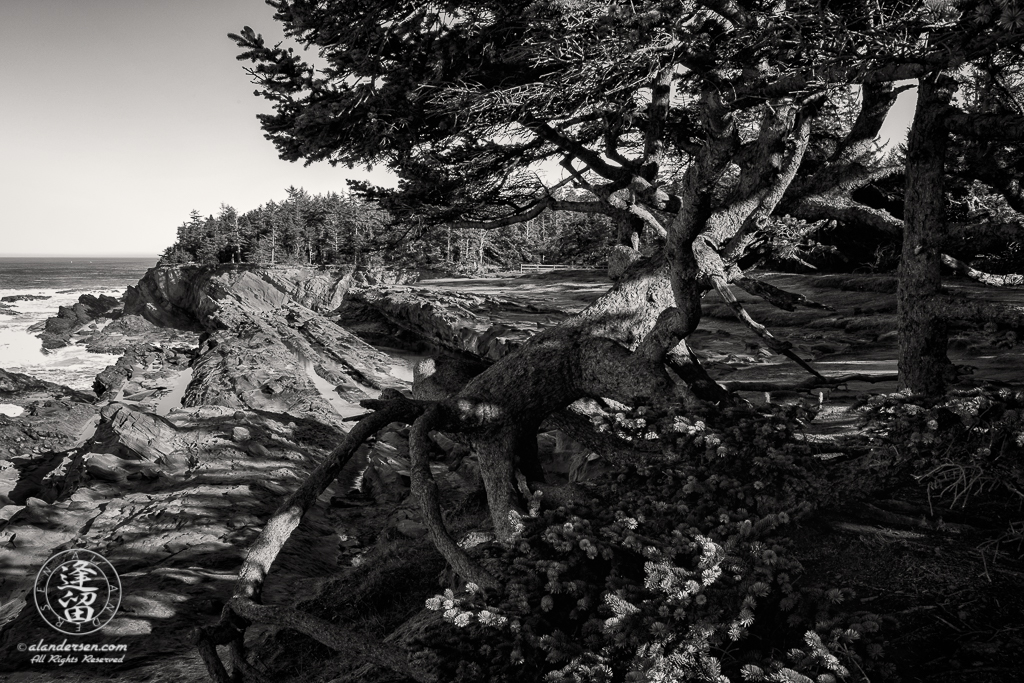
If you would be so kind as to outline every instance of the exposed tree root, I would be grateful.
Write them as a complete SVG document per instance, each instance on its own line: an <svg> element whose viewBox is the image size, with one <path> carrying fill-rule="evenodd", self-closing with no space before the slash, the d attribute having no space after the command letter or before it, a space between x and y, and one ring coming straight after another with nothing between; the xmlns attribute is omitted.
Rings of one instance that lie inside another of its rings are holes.
<svg viewBox="0 0 1024 683"><path fill-rule="evenodd" d="M439 409L436 405L430 407L414 421L409 437L412 491L419 503L425 524L436 547L459 575L485 588L493 589L498 586L497 580L487 572L475 564L457 544L448 532L443 521L437 485L433 478L427 454L430 449L429 432L439 421Z"/></svg>
<svg viewBox="0 0 1024 683"><path fill-rule="evenodd" d="M393 421L412 422L426 408L423 404L406 399L396 391L385 391L380 401L367 401L368 407L380 406L377 411L368 415L353 427L341 445L332 452L282 504L260 534L248 553L236 582L232 599L222 612L220 620L214 625L197 629L192 636L212 679L217 683L237 683L243 680L256 680L262 676L247 665L243 643L246 627L258 619L289 626L331 645L320 638L336 639L348 648L356 648L383 666L410 674L409 663L400 663L393 652L382 651L372 639L348 632L343 637L335 630L325 634L319 619L288 608L267 607L260 604L263 584L278 554L307 511L335 478L357 449L367 439ZM216 646L231 644L234 672L229 674L216 650ZM431 680L420 674L415 680Z"/></svg>

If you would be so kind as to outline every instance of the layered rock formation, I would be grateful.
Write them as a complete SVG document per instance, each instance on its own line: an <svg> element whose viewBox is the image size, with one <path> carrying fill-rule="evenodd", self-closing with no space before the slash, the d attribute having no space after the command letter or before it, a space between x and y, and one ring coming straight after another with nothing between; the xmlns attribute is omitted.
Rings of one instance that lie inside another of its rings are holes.
<svg viewBox="0 0 1024 683"><path fill-rule="evenodd" d="M370 287L351 291L334 316L338 322L375 341L386 343L388 339L425 341L439 348L468 354L493 361L501 358L517 348L538 331L563 320L567 316L563 311L486 294L443 292L426 288L402 287Z"/></svg>
<svg viewBox="0 0 1024 683"><path fill-rule="evenodd" d="M152 268L135 287L129 287L125 297L125 314L138 314L155 325L193 331L208 331L233 328L239 321L232 319L230 303L240 304L243 309L255 312L272 312L289 303L295 303L318 313L329 312L340 305L351 282L351 268L270 267L241 264L223 264L218 266L187 265Z"/></svg>
<svg viewBox="0 0 1024 683"><path fill-rule="evenodd" d="M124 665L75 669L78 680L107 680L120 670L144 677L170 675L173 680L196 680L204 676L188 637L189 629L218 613L246 550L281 499L343 438L344 414L363 411L353 404L388 387L409 388L391 374L393 360L321 315L338 307L351 279L348 271L298 268L182 267L152 269L127 295L125 314L80 342L97 351L124 350L124 356L96 379L97 398L0 370L0 400L25 409L18 417L0 417L0 567L0 671L17 672L22 681L48 681L54 667L32 665L15 644L54 637L34 610L31 593L35 572L52 553L70 547L86 547L104 554L121 573L124 599L120 613L106 629L82 642L128 643L131 651ZM304 582L334 573L341 558L357 556L385 523L417 536L424 531L406 512L394 513L395 496L382 489L376 492L391 512L381 512L370 537L349 528L350 509L318 510L306 519L277 563L266 593L272 601L290 602ZM405 490L396 470L406 466L382 444L363 448L358 461L372 466L374 480ZM182 404L164 416L156 411L173 376L190 380Z"/></svg>
<svg viewBox="0 0 1024 683"><path fill-rule="evenodd" d="M377 395L383 388L405 386L391 374L392 359L320 315L338 308L351 282L351 270L289 267L222 266L218 267L178 266L152 269L126 296L125 316L138 315L155 324L202 331L200 354L193 367L193 378L184 396L184 406L215 405L292 414L339 424L346 404Z"/></svg>
<svg viewBox="0 0 1024 683"><path fill-rule="evenodd" d="M49 318L43 323L40 336L44 348L53 349L67 346L72 335L86 324L103 317L112 317L116 316L115 310L120 308L120 300L106 295L97 296L90 294L84 294L79 297L79 301L72 306L60 306L57 315Z"/></svg>

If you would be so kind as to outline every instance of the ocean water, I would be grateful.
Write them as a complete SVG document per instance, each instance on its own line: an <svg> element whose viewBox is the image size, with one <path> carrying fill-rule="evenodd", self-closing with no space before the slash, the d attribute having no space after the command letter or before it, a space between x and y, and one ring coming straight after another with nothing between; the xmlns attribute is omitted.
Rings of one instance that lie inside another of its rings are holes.
<svg viewBox="0 0 1024 683"><path fill-rule="evenodd" d="M0 257L0 297L23 294L47 296L45 300L10 302L17 315L0 314L0 369L29 374L41 379L66 385L79 390L90 391L95 374L116 361L117 355L88 353L83 346L75 345L47 352L42 349L40 340L28 328L56 314L59 306L75 304L82 293L120 297L128 286L137 283L147 270L156 264L157 258L20 258Z"/></svg>

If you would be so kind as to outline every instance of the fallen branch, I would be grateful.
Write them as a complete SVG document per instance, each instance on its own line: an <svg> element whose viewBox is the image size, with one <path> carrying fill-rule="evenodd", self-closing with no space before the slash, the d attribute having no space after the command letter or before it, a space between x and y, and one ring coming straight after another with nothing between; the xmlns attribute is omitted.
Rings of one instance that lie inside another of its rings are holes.
<svg viewBox="0 0 1024 683"><path fill-rule="evenodd" d="M340 446L333 451L279 507L250 549L237 579L232 599L222 612L220 620L214 625L197 629L193 634L192 639L205 663L212 679L217 683L236 683L244 677L245 670L249 668L245 661L244 640L245 629L254 621L248 616L237 612L233 606L241 605L248 615L257 614L250 606L259 606L264 581L280 551L307 511L338 475L342 468L365 440L392 422L399 421L410 422L424 410L424 405L405 398L396 391L384 390L381 408L354 425ZM231 644L235 673L229 675L216 650L216 646ZM392 663L390 659L379 663L390 668ZM375 651L367 644L366 652L371 654Z"/></svg>
<svg viewBox="0 0 1024 683"><path fill-rule="evenodd" d="M855 381L873 383L897 381L899 376L895 374L876 375L860 374L849 374L835 377L822 376L809 378L804 381L794 384L783 384L766 381L725 381L720 384L730 391L748 391L765 392L788 391L807 391L819 388L832 388Z"/></svg>
<svg viewBox="0 0 1024 683"><path fill-rule="evenodd" d="M261 605L249 599L235 597L228 603L234 612L254 623L265 623L286 627L304 634L333 649L364 658L423 683L433 683L437 678L411 666L401 650L384 643L380 638L372 638L352 629L289 607Z"/></svg>
<svg viewBox="0 0 1024 683"><path fill-rule="evenodd" d="M813 301L800 294L787 291L763 281L741 275L731 281L736 285L748 293L761 298L773 305L784 310L793 311L797 305L812 308L830 311L835 311L833 307Z"/></svg>
<svg viewBox="0 0 1024 683"><path fill-rule="evenodd" d="M678 344L666 357L666 365L686 383L697 398L717 404L727 404L732 402L735 398L708 374L691 347L684 341Z"/></svg>
<svg viewBox="0 0 1024 683"><path fill-rule="evenodd" d="M988 273L975 269L966 263L960 260L946 254L941 254L941 261L957 273L965 276L987 285L998 287L1007 286L1019 286L1024 285L1024 275L1020 274L1014 274L998 275Z"/></svg>
<svg viewBox="0 0 1024 683"><path fill-rule="evenodd" d="M1024 328L1024 307L1005 303L979 300L958 296L934 296L928 298L925 303L930 307L935 316L951 323L965 322L980 323L994 323L1001 324L1016 328Z"/></svg>

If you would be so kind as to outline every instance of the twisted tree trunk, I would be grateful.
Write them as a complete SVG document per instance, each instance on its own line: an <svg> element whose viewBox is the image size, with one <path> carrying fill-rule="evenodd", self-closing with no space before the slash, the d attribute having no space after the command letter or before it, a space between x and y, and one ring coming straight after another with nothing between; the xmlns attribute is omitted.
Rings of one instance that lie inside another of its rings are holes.
<svg viewBox="0 0 1024 683"><path fill-rule="evenodd" d="M535 480L541 473L536 463L536 434L545 419L583 397L604 397L631 403L672 396L674 384L662 362L652 362L647 355L633 352L657 325L661 313L675 304L664 259L653 259L638 265L609 292L581 313L560 326L540 332L515 353L504 358L469 380L459 392L439 402L433 425L439 429L458 432L469 438L478 456L494 527L499 539L510 540L515 534L515 471L519 469Z"/></svg>

